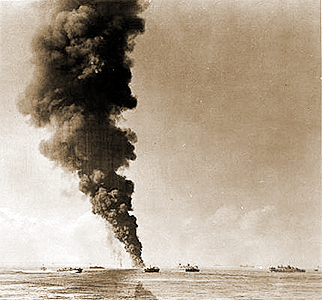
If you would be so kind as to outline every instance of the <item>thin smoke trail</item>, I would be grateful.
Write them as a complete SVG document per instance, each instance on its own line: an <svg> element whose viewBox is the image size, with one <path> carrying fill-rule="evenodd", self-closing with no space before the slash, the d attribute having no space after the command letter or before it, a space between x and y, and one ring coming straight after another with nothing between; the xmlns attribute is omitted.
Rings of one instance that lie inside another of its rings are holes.
<svg viewBox="0 0 322 300"><path fill-rule="evenodd" d="M129 87L131 79L131 61L127 54L133 50L135 37L144 32L144 20L138 16L147 6L136 0L97 0L70 0L54 2L51 19L47 26L41 28L32 41L34 71L33 78L18 102L19 112L30 117L30 122L36 127L50 127L54 129L53 135L47 140L43 140L39 146L40 152L49 159L56 162L62 167L78 174L80 179L79 186L80 190L90 197L93 213L99 215L111 224L116 238L120 240L131 257L135 266L144 266L142 258L142 246L136 234L137 224L135 216L128 212L132 210L131 197L134 190L134 183L116 173L119 168L128 166L130 161L136 159L133 145L136 141L136 134L129 129L125 130L117 127L116 121L122 112L136 107L137 102Z"/></svg>

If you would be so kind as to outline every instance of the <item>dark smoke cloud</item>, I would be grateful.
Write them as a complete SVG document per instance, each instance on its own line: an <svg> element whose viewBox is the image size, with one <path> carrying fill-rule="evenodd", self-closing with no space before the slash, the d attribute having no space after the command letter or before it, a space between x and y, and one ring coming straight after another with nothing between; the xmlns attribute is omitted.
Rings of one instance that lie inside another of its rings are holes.
<svg viewBox="0 0 322 300"><path fill-rule="evenodd" d="M67 169L78 174L80 178L80 190L90 196L93 212L100 215L112 225L115 236L123 243L126 250L131 256L135 266L144 266L141 255L142 247L136 233L137 224L135 217L128 212L132 210L131 197L135 184L115 172L136 158L133 145L136 141L135 132L118 128L115 122L124 110L136 108L137 99L132 95L129 85L131 78L131 61L127 54L133 49L135 36L144 32L144 21L137 15L146 7L136 0L102 1L70 0L68 1L56 1L51 9L52 15L51 21L37 33L32 42L33 60L35 67L33 79L18 102L18 107L21 113L30 116L30 121L34 126L41 127L49 126L55 129L51 139L40 142L40 150L43 155Z"/></svg>

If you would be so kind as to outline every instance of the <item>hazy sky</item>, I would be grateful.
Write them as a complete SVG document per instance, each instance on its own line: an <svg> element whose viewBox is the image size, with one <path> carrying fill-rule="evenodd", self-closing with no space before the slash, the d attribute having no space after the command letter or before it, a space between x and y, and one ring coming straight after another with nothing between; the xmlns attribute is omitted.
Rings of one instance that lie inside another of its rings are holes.
<svg viewBox="0 0 322 300"><path fill-rule="evenodd" d="M136 110L126 112L121 125L135 131L139 137L136 146L137 158L124 173L136 184L133 200L134 212L138 220L138 234L143 245L143 257L147 265L174 266L179 262L196 264L203 266L248 264L253 265L291 264L303 267L315 267L322 264L321 163L321 106L320 1L266 1L254 0L224 1L192 1L154 0L142 15L146 20L146 32L137 38L135 49L131 56L134 60L131 88L139 100ZM77 178L58 169L38 152L38 143L50 133L30 128L15 107L15 101L30 79L32 66L29 61L31 56L29 46L35 27L41 25L39 11L19 1L1 1L1 56L0 177L0 262L15 263L33 261L50 262L99 263L114 266L119 263L114 254L122 252L123 264L127 258L100 218L92 215L89 202L78 190Z"/></svg>

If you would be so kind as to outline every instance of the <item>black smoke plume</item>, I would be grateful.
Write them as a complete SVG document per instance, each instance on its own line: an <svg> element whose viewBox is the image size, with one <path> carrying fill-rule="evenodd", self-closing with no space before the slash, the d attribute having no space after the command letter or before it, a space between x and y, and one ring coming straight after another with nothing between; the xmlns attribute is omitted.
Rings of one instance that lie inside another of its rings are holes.
<svg viewBox="0 0 322 300"><path fill-rule="evenodd" d="M21 113L30 116L31 123L38 127L54 127L54 133L49 140L42 141L39 148L43 155L67 169L78 174L80 179L79 187L81 191L90 196L93 213L98 214L112 225L115 237L120 240L131 257L135 266L145 266L141 256L142 246L136 234L137 227L136 218L128 212L132 210L131 197L135 184L115 172L121 167L128 166L130 160L136 160L133 143L137 142L135 132L118 128L116 122L122 112L136 107L137 102L129 87L131 79L131 61L128 55L133 49L135 36L144 32L144 20L137 15L146 7L136 0L64 0L56 1L51 9L52 17L46 26L41 28L32 41L34 72L33 79L18 102L18 107Z"/></svg>

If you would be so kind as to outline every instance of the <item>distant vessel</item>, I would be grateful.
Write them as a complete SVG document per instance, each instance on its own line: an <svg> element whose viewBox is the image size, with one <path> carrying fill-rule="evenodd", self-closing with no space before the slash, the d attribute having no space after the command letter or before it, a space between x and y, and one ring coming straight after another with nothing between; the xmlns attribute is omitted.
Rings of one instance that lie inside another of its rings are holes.
<svg viewBox="0 0 322 300"><path fill-rule="evenodd" d="M151 266L149 267L144 269L145 272L158 272L161 270L159 268L154 266L152 268Z"/></svg>
<svg viewBox="0 0 322 300"><path fill-rule="evenodd" d="M185 267L185 271L188 272L199 272L200 271L198 267L199 266L192 266L189 264Z"/></svg>
<svg viewBox="0 0 322 300"><path fill-rule="evenodd" d="M91 266L88 268L93 269L106 269L104 267L100 266Z"/></svg>
<svg viewBox="0 0 322 300"><path fill-rule="evenodd" d="M65 267L58 269L57 272L65 272L76 273L80 273L84 270L81 268L76 268L68 267Z"/></svg>
<svg viewBox="0 0 322 300"><path fill-rule="evenodd" d="M284 272L288 273L299 272L306 272L306 270L297 268L298 267L290 266L291 265L286 266L280 265L282 266L275 267L271 267L268 269L272 272Z"/></svg>

